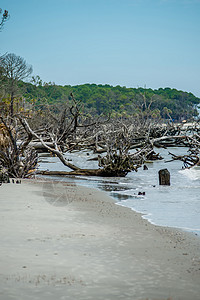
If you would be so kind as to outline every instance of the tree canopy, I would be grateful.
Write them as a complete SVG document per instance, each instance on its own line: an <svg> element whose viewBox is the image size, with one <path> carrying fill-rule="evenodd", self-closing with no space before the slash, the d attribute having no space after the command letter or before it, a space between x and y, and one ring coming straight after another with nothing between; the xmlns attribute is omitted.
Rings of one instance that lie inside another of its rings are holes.
<svg viewBox="0 0 200 300"><path fill-rule="evenodd" d="M33 83L25 83L20 80L19 85L24 97L28 99L35 99L36 106L42 108L44 103L47 103L52 106L64 103L71 100L70 94L73 93L78 100L80 100L84 107L84 111L92 115L108 114L111 113L115 116L128 116L141 113L142 112L154 118L159 116L163 118L170 118L179 121L183 119L189 119L198 115L197 109L197 105L200 104L200 99L191 93L181 91L169 88L160 88L156 90L143 88L126 88L126 87L97 84L87 84L72 86L69 85L61 86L54 83L43 83L39 76L33 79Z"/></svg>
<svg viewBox="0 0 200 300"><path fill-rule="evenodd" d="M32 66L28 65L24 59L23 58L12 53L7 53L9 54L3 55L0 59L0 73L1 85L5 90L8 94L10 98L10 111L12 116L14 112L14 99L16 95L18 88L18 82L28 77L32 72Z"/></svg>
<svg viewBox="0 0 200 300"><path fill-rule="evenodd" d="M23 58L12 53L8 53L0 57L0 105L4 107L4 111L8 110L7 108L10 104L10 112L12 117L15 109L17 112L20 105L16 104L17 108L13 108L15 103L23 103L23 107L29 106L34 103L34 110L43 110L47 104L56 112L61 110L63 104L70 104L72 93L80 103L83 108L85 113L90 117L97 116L102 114L125 118L131 116L140 117L148 119L167 119L179 121L186 119L188 120L198 116L198 112L197 108L200 103L200 99L191 93L169 88L170 87L156 89L146 88L128 88L124 86L114 86L106 84L85 84L72 86L70 85L61 86L52 82L46 83L38 76L32 77L31 82L24 81L32 72L32 66L28 65Z"/></svg>

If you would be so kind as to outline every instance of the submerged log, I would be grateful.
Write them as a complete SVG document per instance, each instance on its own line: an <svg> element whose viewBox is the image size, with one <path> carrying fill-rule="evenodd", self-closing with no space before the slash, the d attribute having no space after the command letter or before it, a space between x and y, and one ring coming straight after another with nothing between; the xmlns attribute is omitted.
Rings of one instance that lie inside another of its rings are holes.
<svg viewBox="0 0 200 300"><path fill-rule="evenodd" d="M127 174L127 172L122 170L108 172L106 169L106 171L103 169L77 169L79 170L69 171L70 172L62 171L37 171L36 175L40 175L57 176L91 176L108 177L125 177Z"/></svg>
<svg viewBox="0 0 200 300"><path fill-rule="evenodd" d="M159 185L170 185L170 171L169 173L168 169L161 169L159 172Z"/></svg>
<svg viewBox="0 0 200 300"><path fill-rule="evenodd" d="M162 160L163 158L159 153L155 153L155 151L153 150L149 152L146 157L147 160Z"/></svg>

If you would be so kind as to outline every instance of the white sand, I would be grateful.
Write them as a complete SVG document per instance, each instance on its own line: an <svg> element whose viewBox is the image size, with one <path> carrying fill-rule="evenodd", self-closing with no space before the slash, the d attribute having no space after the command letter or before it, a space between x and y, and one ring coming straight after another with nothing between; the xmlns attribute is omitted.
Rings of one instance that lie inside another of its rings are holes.
<svg viewBox="0 0 200 300"><path fill-rule="evenodd" d="M0 239L1 243L0 252L0 300L7 300L15 299L20 300L57 300L74 299L78 300L141 299L164 300L168 299L193 300L200 300L200 239L194 235L185 233L177 230L154 226L142 219L140 214L135 213L129 209L115 205L113 200L104 193L95 190L63 183L24 181L20 184L3 184L0 188Z"/></svg>

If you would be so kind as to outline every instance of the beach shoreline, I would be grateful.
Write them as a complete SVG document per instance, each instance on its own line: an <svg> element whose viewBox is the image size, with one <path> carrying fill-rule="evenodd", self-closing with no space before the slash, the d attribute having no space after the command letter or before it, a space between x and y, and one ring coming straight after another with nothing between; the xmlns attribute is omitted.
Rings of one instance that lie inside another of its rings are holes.
<svg viewBox="0 0 200 300"><path fill-rule="evenodd" d="M2 300L21 299L76 299L80 300L99 299L150 299L154 300L167 299L195 300L199 299L200 289L200 239L194 234L177 229L153 225L143 218L141 214L130 209L116 204L114 200L104 192L65 182L57 182L39 179L37 180L23 180L21 184L3 184L0 188L1 209L0 213L1 227L1 268L0 275L1 281L0 296Z"/></svg>

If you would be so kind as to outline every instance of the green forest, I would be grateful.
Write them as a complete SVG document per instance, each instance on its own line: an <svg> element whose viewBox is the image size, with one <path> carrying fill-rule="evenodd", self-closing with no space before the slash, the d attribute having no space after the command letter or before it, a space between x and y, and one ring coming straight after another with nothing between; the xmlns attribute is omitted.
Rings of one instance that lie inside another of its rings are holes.
<svg viewBox="0 0 200 300"><path fill-rule="evenodd" d="M128 88L124 86L114 86L107 84L85 84L72 86L68 85L61 86L51 82L47 83L42 81L39 76L29 78L32 72L32 66L28 65L23 58L12 53L0 57L0 107L6 112L10 111L11 117L21 109L25 108L36 111L43 111L47 106L56 113L61 111L63 105L69 105L72 100L72 94L78 103L84 113L90 117L102 115L109 115L116 118L121 117L125 118L139 116L151 119L169 119L178 122L185 120L191 120L198 117L198 105L200 105L200 99L191 93L169 88L170 87L156 89L144 88L140 87L136 88Z"/></svg>
<svg viewBox="0 0 200 300"><path fill-rule="evenodd" d="M52 83L43 83L39 76L32 78L32 83L26 83L21 80L18 84L18 91L28 102L34 102L36 108L41 109L47 103L56 109L56 107L71 101L71 92L76 99L82 103L85 112L91 115L110 114L116 117L124 116L125 117L132 116L141 112L146 113L149 117L156 118L172 119L176 121L188 120L198 116L197 108L200 103L200 98L195 97L192 93L185 92L169 88L160 88L156 90L143 88L128 88L126 87L96 84L85 84L72 86L68 85L63 86Z"/></svg>

